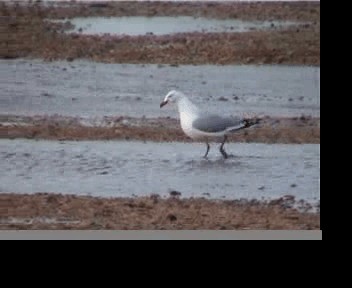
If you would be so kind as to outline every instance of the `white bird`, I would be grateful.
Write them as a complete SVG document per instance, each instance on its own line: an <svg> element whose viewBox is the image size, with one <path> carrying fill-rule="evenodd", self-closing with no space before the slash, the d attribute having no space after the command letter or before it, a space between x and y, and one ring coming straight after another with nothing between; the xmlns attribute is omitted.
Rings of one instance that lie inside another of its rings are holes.
<svg viewBox="0 0 352 288"><path fill-rule="evenodd" d="M236 117L225 117L217 115L204 113L188 99L188 97L181 92L173 90L168 93L160 104L160 108L169 103L176 103L178 106L181 126L185 134L194 140L205 142L207 146L207 150L203 158L207 158L210 148L209 142L221 142L220 151L224 158L227 159L228 155L224 149L224 145L227 139L227 135L231 133L251 126L258 123L258 119L253 120Z"/></svg>

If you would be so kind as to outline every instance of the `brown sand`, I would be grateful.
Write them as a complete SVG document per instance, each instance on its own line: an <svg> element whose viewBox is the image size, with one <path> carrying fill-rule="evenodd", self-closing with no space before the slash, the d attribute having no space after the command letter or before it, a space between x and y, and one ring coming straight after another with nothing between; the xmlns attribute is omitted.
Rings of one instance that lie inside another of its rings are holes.
<svg viewBox="0 0 352 288"><path fill-rule="evenodd" d="M299 212L291 207L294 200L289 196L269 202L245 201L220 201L201 199L179 199L175 197L163 199L156 195L149 197L130 199L125 198L109 199L48 194L23 195L11 194L0 194L0 230L29 229L85 229L96 230L100 229L125 230L233 230L253 229L288 230L320 230L320 213Z"/></svg>
<svg viewBox="0 0 352 288"><path fill-rule="evenodd" d="M46 8L37 5L23 6L0 4L0 58L34 57L49 60L71 60L84 58L96 61L114 63L164 63L176 65L181 64L281 64L320 65L320 2L256 3L149 3L129 2L127 3L109 3L107 8L81 5L53 8ZM140 36L103 36L69 35L63 32L71 23L59 24L51 24L43 19L47 17L60 18L67 16L108 16L154 15L158 16L167 15L183 15L260 20L295 20L309 22L286 30L274 29L270 31L253 31L245 33L182 33L174 35L156 36L152 35Z"/></svg>
<svg viewBox="0 0 352 288"><path fill-rule="evenodd" d="M210 3L200 1L178 2L157 2L159 1L150 2L126 1L128 2L119 1L107 3L70 3L68 0L65 4L55 8L47 7L40 7L34 4L30 9L22 9L21 14L24 15L29 11L34 14L44 14L49 18L57 18L62 19L76 17L111 17L134 16L189 16L226 19L260 20L275 19L281 20L320 21L320 3L315 1L287 2L261 2L253 3L226 2Z"/></svg>
<svg viewBox="0 0 352 288"><path fill-rule="evenodd" d="M155 141L159 142L168 141L190 141L181 129L178 119L161 118L151 119L143 119L124 117L118 117L110 118L109 122L111 127L92 127L84 126L79 123L79 119L64 117L28 117L4 116L0 118L0 139L14 139L18 138L35 139L64 140L108 140L115 139L149 141ZM302 117L296 118L265 118L257 125L244 130L232 134L228 141L237 142L280 143L320 143L320 118ZM1 124L2 121L14 121L5 125ZM20 117L22 123L16 123Z"/></svg>

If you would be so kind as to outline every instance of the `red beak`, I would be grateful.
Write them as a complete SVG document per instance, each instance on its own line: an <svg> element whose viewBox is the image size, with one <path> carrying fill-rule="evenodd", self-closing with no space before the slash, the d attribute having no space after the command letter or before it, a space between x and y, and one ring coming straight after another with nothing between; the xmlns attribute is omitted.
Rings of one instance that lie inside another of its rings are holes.
<svg viewBox="0 0 352 288"><path fill-rule="evenodd" d="M160 104L160 108L161 108L167 104L168 102L169 101L164 101Z"/></svg>

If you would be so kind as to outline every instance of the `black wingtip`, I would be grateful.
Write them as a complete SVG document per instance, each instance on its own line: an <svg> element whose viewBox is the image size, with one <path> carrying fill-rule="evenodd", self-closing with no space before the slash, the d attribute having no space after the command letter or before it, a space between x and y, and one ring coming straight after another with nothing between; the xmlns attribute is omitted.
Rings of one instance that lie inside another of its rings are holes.
<svg viewBox="0 0 352 288"><path fill-rule="evenodd" d="M262 121L262 119L258 118L253 118L249 119L250 118L242 120L244 121L245 127L243 128L247 128L258 124Z"/></svg>

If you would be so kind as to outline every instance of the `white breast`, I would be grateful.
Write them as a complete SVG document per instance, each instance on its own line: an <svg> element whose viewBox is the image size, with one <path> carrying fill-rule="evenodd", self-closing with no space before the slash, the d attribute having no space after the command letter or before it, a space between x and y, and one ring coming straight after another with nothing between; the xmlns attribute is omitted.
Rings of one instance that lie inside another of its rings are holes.
<svg viewBox="0 0 352 288"><path fill-rule="evenodd" d="M194 139L196 139L198 135L197 134L192 127L192 124L198 115L199 111L197 107L188 99L187 98L183 98L179 100L178 105L180 116L181 127L186 135Z"/></svg>
<svg viewBox="0 0 352 288"><path fill-rule="evenodd" d="M194 138L195 135L192 133L193 131L192 127L193 117L190 116L192 115L185 113L180 113L180 117L181 127L185 134L190 137L193 138Z"/></svg>

